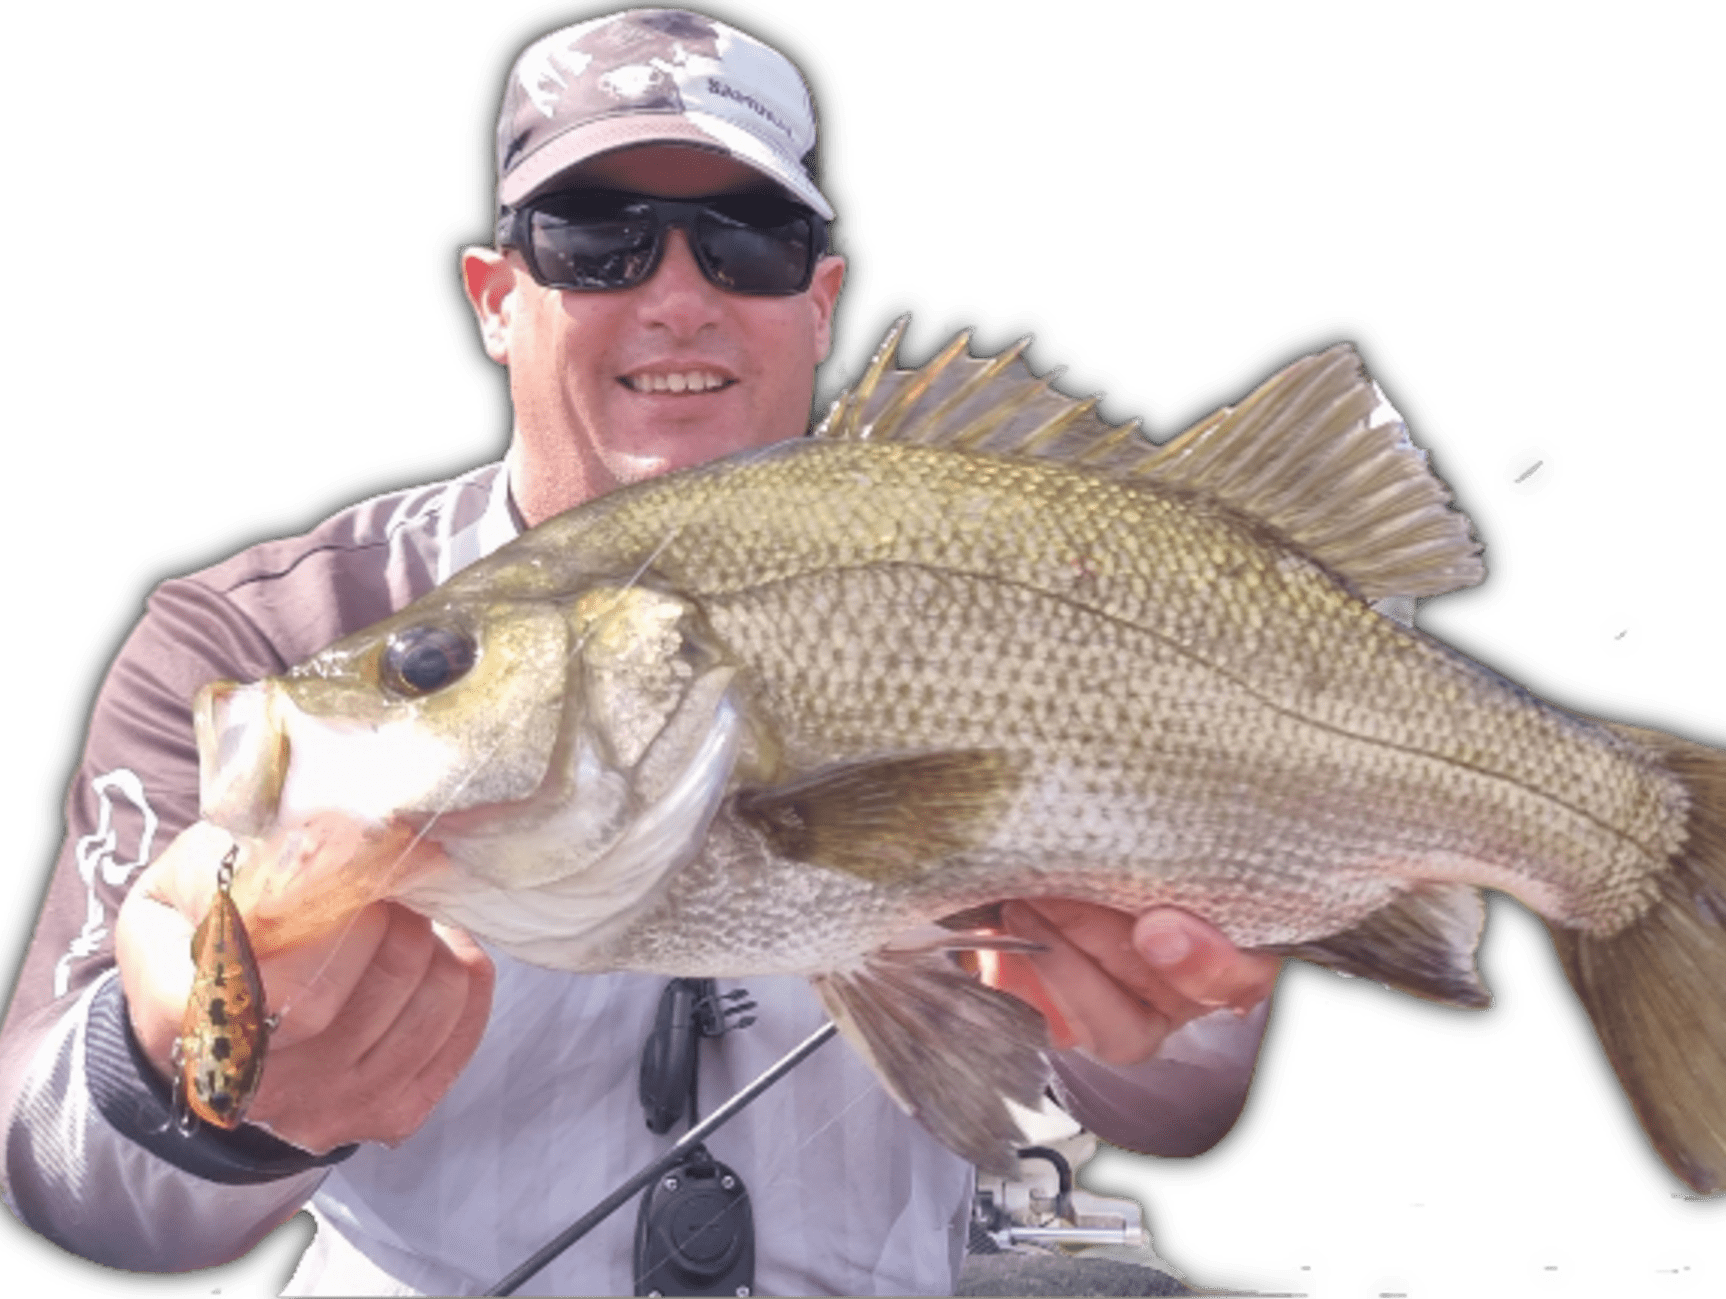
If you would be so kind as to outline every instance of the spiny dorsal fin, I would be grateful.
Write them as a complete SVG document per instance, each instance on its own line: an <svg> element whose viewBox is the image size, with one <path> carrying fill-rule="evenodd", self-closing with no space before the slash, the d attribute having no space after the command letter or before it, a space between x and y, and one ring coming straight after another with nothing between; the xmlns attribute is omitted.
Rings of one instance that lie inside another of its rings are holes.
<svg viewBox="0 0 1726 1299"><path fill-rule="evenodd" d="M993 358L971 358L963 332L924 368L909 371L894 364L909 318L903 316L891 329L858 383L836 401L814 436L834 439L916 442L989 455L1046 458L1096 470L1122 480L1140 480L1204 495L1269 526L1348 581L1363 599L1435 595L1479 582L1485 573L1467 518L1450 505L1450 496L1348 344L1297 361L1270 378L1238 405L1217 411L1164 445L1152 444L1133 421L1113 426L1096 415L1097 398L1078 401L1052 390L1053 375L1037 378L1022 358L1028 339Z"/></svg>

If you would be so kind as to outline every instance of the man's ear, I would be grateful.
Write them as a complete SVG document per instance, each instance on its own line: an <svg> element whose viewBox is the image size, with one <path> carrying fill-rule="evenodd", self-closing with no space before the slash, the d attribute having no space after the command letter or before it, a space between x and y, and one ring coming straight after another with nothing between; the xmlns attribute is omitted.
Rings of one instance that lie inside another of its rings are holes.
<svg viewBox="0 0 1726 1299"><path fill-rule="evenodd" d="M508 365L510 328L514 308L517 268L504 253L492 248L475 246L462 250L461 269L464 291L475 313L484 349L491 360Z"/></svg>
<svg viewBox="0 0 1726 1299"><path fill-rule="evenodd" d="M816 265L808 292L809 301L817 316L813 322L817 364L826 359L830 351L833 315L838 297L843 284L846 268L845 258L835 255L823 257Z"/></svg>

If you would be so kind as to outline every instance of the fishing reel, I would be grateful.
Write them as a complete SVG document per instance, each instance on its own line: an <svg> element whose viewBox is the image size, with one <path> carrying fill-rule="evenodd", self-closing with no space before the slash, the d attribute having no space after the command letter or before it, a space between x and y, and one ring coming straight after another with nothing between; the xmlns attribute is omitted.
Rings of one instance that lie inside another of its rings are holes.
<svg viewBox="0 0 1726 1299"><path fill-rule="evenodd" d="M635 1295L750 1295L753 1289L754 1251L753 1213L747 1190L738 1174L697 1143L682 1162L663 1172L642 1196L634 1240ZM754 1023L755 1003L743 988L720 994L713 979L680 978L671 980L662 994L653 1026L642 1052L639 1091L648 1128L656 1134L667 1133L681 1117L695 1123L699 1042Z"/></svg>

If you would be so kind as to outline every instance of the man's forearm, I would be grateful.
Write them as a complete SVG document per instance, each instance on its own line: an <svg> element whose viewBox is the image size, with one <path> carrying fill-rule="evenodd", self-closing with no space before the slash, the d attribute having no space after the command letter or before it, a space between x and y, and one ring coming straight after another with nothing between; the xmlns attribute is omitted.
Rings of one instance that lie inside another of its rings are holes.
<svg viewBox="0 0 1726 1299"><path fill-rule="evenodd" d="M124 1030L124 1008L115 979L101 980L43 1037L12 1093L18 1098L4 1120L7 1205L29 1226L74 1253L104 1265L143 1271L179 1271L222 1264L246 1252L312 1195L325 1173L325 1165L257 1134L240 1143L203 1130L186 1136L174 1129L164 1098L132 1070Z"/></svg>

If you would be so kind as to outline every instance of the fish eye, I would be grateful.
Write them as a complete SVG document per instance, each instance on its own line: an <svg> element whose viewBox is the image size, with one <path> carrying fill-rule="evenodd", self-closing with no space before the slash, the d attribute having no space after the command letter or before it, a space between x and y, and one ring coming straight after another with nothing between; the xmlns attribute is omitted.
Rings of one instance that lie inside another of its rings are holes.
<svg viewBox="0 0 1726 1299"><path fill-rule="evenodd" d="M476 649L470 637L456 630L436 625L421 625L392 635L383 652L381 666L383 682L392 692L405 696L421 696L442 689L463 677L473 667Z"/></svg>

